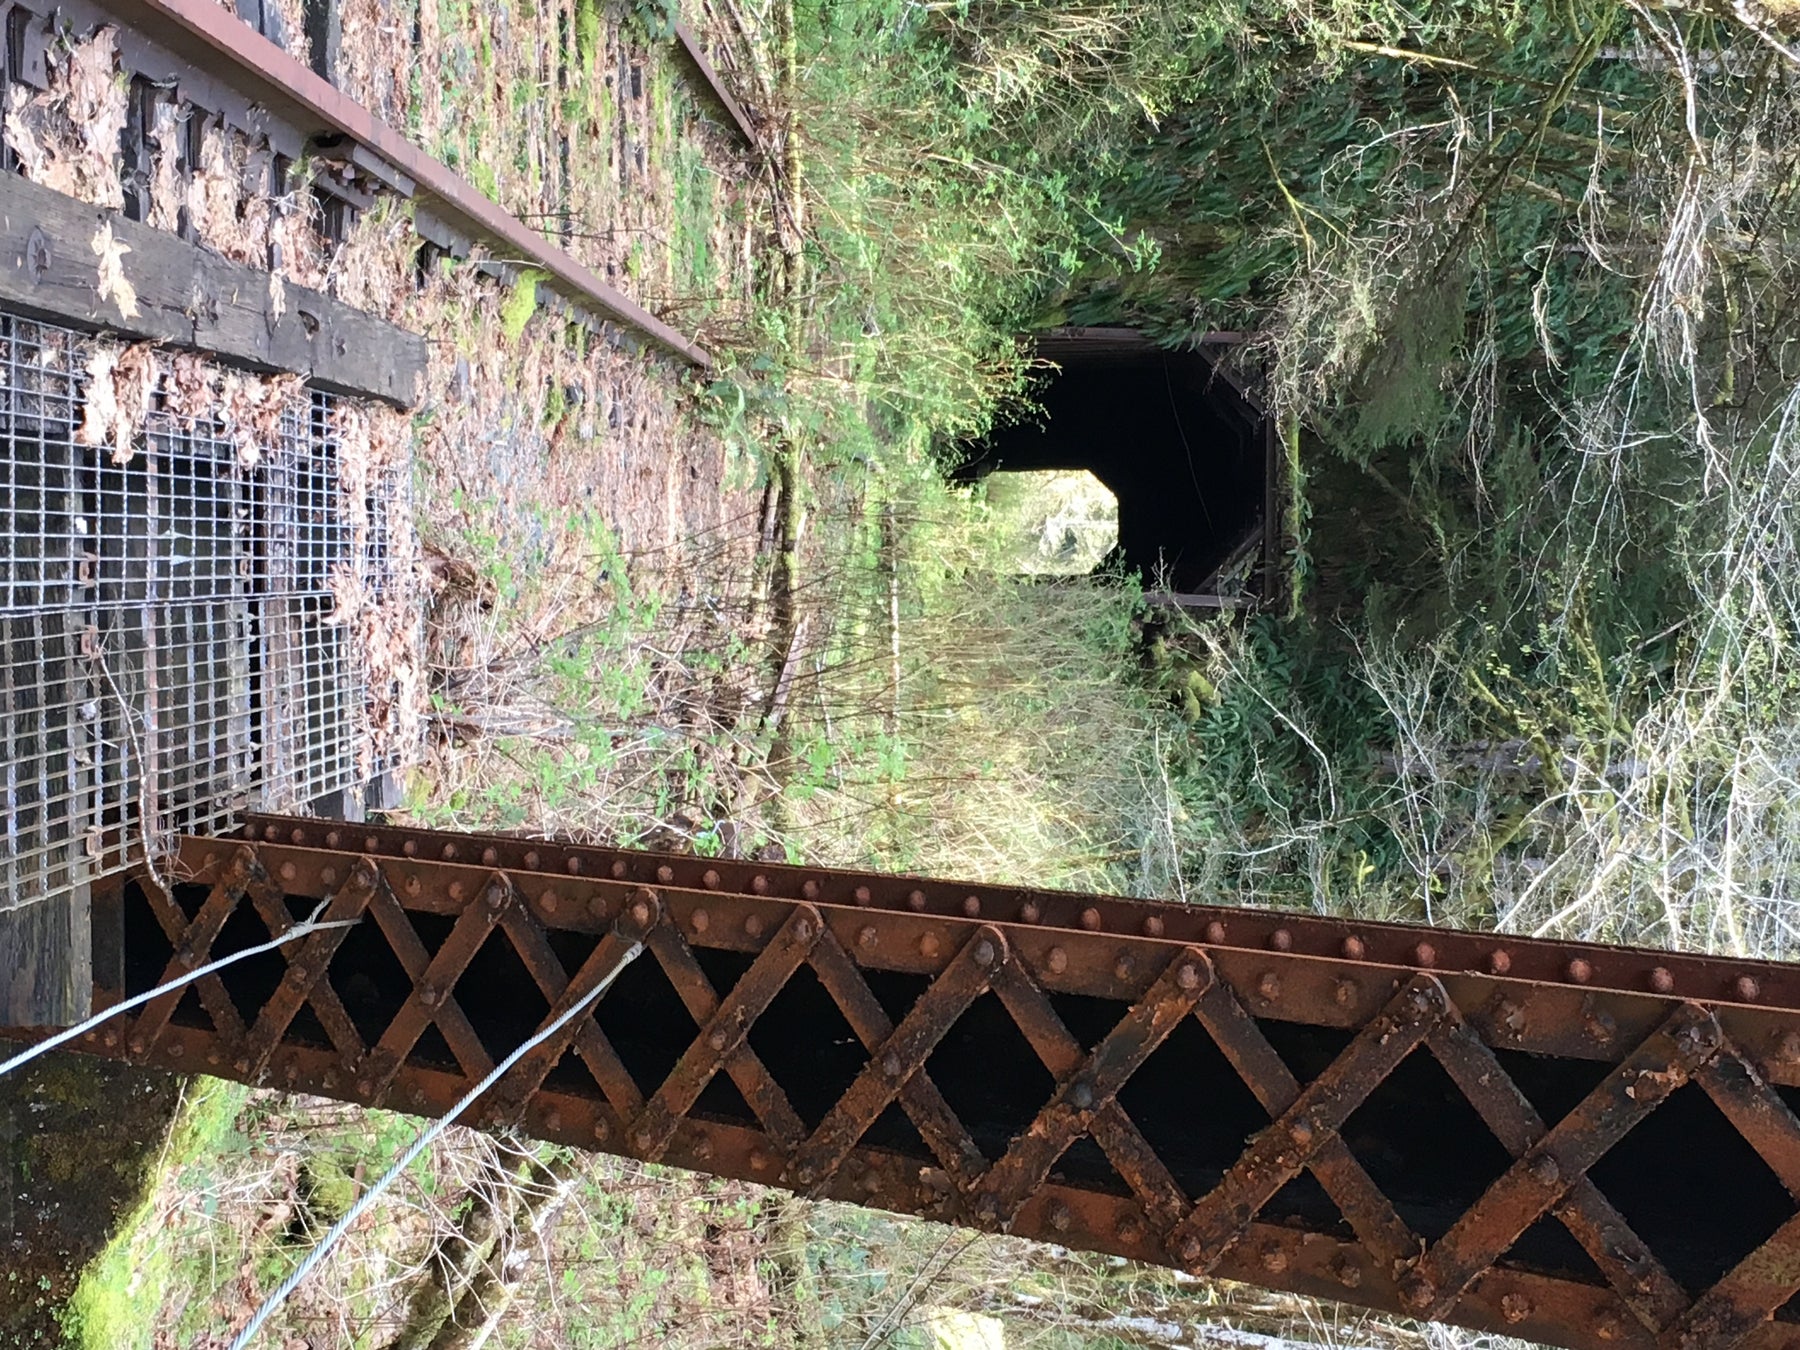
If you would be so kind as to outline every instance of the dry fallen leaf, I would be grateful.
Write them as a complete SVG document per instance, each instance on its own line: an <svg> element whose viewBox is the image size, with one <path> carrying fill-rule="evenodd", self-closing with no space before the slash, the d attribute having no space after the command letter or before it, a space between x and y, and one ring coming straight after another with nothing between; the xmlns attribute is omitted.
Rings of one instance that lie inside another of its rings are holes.
<svg viewBox="0 0 1800 1350"><path fill-rule="evenodd" d="M98 256L99 292L102 299L114 302L125 319L134 319L140 315L135 289L124 275L123 256L133 250L113 236L111 220L103 221L91 242L92 251Z"/></svg>

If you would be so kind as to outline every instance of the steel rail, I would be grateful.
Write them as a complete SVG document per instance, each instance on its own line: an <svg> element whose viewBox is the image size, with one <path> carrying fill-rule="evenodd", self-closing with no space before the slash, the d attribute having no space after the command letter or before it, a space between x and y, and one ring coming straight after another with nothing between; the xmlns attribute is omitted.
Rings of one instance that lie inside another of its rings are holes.
<svg viewBox="0 0 1800 1350"><path fill-rule="evenodd" d="M657 317L480 192L472 184L423 150L213 0L97 0L96 7L309 137L340 136L371 153L396 186L413 196L420 209L436 216L455 233L486 243L503 261L542 270L546 286L577 306L627 327L697 367L710 368L712 356L691 339Z"/></svg>
<svg viewBox="0 0 1800 1350"><path fill-rule="evenodd" d="M1244 911L1200 911L1136 902L262 816L251 838L182 840L169 894L141 878L96 917L97 1003L143 994L318 907L338 927L205 978L83 1038L87 1052L440 1116L489 1077L503 1049L543 1036L473 1107L475 1123L824 1196L1572 1347L1800 1347L1800 1094L1792 1090L1800 1013L1789 1006L1532 977L1535 945L1503 939L1515 962L1505 973L1407 959L1419 945L1459 935ZM1707 961L1705 976L1735 995L1737 978L1784 988L1770 963ZM1558 958L1621 971L1655 954L1560 945ZM647 954L583 1017L568 1018L637 942ZM1235 925L1208 939L1215 912Z"/></svg>

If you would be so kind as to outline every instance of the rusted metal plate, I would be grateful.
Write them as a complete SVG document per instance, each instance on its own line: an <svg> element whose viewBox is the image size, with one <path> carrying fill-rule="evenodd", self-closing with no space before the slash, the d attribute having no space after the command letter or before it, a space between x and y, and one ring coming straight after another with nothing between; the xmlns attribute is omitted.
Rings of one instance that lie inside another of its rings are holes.
<svg viewBox="0 0 1800 1350"><path fill-rule="evenodd" d="M129 995L246 942L240 912L271 931L322 901L357 927L287 954L285 978L259 986L224 970L209 995L97 1032L85 1048L427 1113L446 1111L502 1054L588 995L623 943L648 949L587 1013L527 1058L478 1105L475 1118L552 1139L939 1219L1573 1347L1800 1346L1800 1123L1782 1086L1785 1037L1800 1045L1800 1016L1766 1000L1788 977L1763 964L1705 962L1710 988L1757 982L1757 1006L1596 984L1595 971L1626 971L1628 952L1564 947L1553 979L1443 965L1456 935L1358 925L1364 947L1347 956L1301 917L1237 913L1215 943L1206 916L1111 897L1037 897L949 883L883 880L881 893L856 875L721 864L310 822L258 821L255 841L184 840L172 896L139 881L123 897ZM1285 938L1242 945L1260 922Z"/></svg>

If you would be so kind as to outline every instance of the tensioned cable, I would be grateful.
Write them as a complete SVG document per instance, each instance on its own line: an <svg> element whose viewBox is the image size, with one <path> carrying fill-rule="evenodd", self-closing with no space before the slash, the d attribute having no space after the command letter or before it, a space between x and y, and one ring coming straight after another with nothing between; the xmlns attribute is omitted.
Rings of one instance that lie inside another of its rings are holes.
<svg viewBox="0 0 1800 1350"><path fill-rule="evenodd" d="M0 1063L0 1078L43 1054L81 1036L113 1017L149 1002L166 993L179 989L216 971L248 958L272 951L288 943L320 931L351 927L361 920L317 921L330 901L322 901L306 920L267 942L250 947L206 964L157 987L118 1003Z"/></svg>
<svg viewBox="0 0 1800 1350"><path fill-rule="evenodd" d="M265 1300L251 1320L230 1344L230 1350L244 1350L257 1332L301 1282L329 1255L343 1236L400 1174L470 1106L527 1053L547 1040L577 1016L583 1013L609 989L619 975L643 950L643 942L634 942L613 968L592 991L510 1053L446 1113L423 1131L393 1165L333 1226L294 1272Z"/></svg>

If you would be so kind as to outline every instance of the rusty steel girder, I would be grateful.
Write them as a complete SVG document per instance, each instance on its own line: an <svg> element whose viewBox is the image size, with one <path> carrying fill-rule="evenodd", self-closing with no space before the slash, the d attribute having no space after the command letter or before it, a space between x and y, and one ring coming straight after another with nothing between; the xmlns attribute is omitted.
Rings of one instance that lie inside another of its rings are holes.
<svg viewBox="0 0 1800 1350"><path fill-rule="evenodd" d="M528 1054L473 1107L474 1123L828 1197L1571 1347L1800 1347L1800 967L1389 925L259 816L238 840L184 839L167 890L138 878L96 914L97 1001L133 995L288 929L324 901L324 919L352 921L208 976L87 1037L87 1051L431 1115L443 1113L508 1053L596 989L635 942L647 949L595 1006Z"/></svg>

